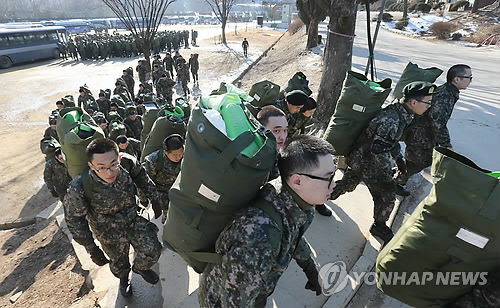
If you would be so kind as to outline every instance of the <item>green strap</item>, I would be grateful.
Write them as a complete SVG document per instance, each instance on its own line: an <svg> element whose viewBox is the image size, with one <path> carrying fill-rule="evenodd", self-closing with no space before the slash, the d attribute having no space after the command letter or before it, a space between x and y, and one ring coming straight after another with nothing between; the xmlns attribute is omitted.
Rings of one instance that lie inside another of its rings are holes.
<svg viewBox="0 0 500 308"><path fill-rule="evenodd" d="M90 181L89 170L89 168L85 168L81 173L82 180L84 191L84 195L87 200L90 201L92 194L92 189Z"/></svg>
<svg viewBox="0 0 500 308"><path fill-rule="evenodd" d="M266 214L278 225L278 229L279 233L275 232L269 232L270 237L272 246L275 251L279 253L281 246L281 239L283 235L283 224L281 216L271 202L270 202L261 198L255 206L260 209Z"/></svg>

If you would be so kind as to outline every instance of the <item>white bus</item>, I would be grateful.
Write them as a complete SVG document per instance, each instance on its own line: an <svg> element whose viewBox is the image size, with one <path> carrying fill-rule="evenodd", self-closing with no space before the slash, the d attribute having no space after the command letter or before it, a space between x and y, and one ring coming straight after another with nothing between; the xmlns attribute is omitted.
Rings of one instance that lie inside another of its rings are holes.
<svg viewBox="0 0 500 308"><path fill-rule="evenodd" d="M21 28L0 28L0 68L8 68L15 64L34 61L36 60L50 58L59 58L60 54L60 43L67 43L67 36L65 27L53 26L47 27Z"/></svg>

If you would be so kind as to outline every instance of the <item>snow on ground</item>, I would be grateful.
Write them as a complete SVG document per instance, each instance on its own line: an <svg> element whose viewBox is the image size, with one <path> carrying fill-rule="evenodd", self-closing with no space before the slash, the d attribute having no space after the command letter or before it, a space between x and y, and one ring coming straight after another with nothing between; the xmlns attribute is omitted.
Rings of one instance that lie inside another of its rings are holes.
<svg viewBox="0 0 500 308"><path fill-rule="evenodd" d="M424 14L414 17L410 17L408 21L408 25L402 30L395 29L395 25L399 20L395 20L390 22L382 22L382 27L392 31L412 35L419 35L420 31L428 31L430 26L431 25L436 22L446 22L452 19L448 16L439 16L432 14Z"/></svg>

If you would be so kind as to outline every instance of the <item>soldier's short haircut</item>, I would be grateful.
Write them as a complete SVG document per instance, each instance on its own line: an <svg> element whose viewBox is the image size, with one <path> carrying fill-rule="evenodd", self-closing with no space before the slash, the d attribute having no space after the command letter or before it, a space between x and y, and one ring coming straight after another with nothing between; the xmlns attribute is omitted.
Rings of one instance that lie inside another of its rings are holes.
<svg viewBox="0 0 500 308"><path fill-rule="evenodd" d="M308 97L307 101L306 102L302 108L301 107L301 112L306 112L304 111L312 110L317 108L317 102L312 97Z"/></svg>
<svg viewBox="0 0 500 308"><path fill-rule="evenodd" d="M447 82L449 82L451 83L455 77L459 76L463 76L463 74L465 74L466 69L471 69L471 67L467 65L463 64L457 64L455 65L454 65L448 70L447 75Z"/></svg>
<svg viewBox="0 0 500 308"><path fill-rule="evenodd" d="M91 142L87 147L86 149L87 157L89 162L92 162L93 156L95 154L103 154L111 151L115 152L117 156L119 152L117 144L112 140L107 138L99 138L101 139L96 139Z"/></svg>
<svg viewBox="0 0 500 308"><path fill-rule="evenodd" d="M275 106L269 105L270 106L265 106L258 112L257 116L257 120L264 126L268 124L270 116L271 117L279 117L281 116L286 117L285 113L281 110Z"/></svg>
<svg viewBox="0 0 500 308"><path fill-rule="evenodd" d="M323 139L308 135L299 135L287 141L284 147L278 157L278 166L282 179L285 180L295 173L308 173L319 166L319 157L325 155L334 154L334 148L330 143Z"/></svg>
<svg viewBox="0 0 500 308"><path fill-rule="evenodd" d="M124 135L119 135L116 139L116 143L119 144L124 144L128 142L128 138Z"/></svg>
<svg viewBox="0 0 500 308"><path fill-rule="evenodd" d="M163 140L163 149L169 152L176 150L177 150L184 147L184 139L181 135L177 134L172 134L168 136Z"/></svg>
<svg viewBox="0 0 500 308"><path fill-rule="evenodd" d="M57 100L55 104L58 105L64 105L64 103L63 102L59 100L58 102Z"/></svg>

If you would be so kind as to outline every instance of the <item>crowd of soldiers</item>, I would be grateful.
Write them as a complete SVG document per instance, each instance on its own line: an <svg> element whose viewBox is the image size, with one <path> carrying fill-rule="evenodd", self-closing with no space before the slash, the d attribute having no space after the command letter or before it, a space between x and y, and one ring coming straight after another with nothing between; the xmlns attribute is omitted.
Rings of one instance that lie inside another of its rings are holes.
<svg viewBox="0 0 500 308"><path fill-rule="evenodd" d="M61 56L66 60L68 56L75 60L82 60L99 59L103 60L120 57L135 57L143 53L140 43L134 38L132 34L120 34L116 32L114 34L102 33L77 35L70 38L67 44L60 43ZM190 31L186 30L180 31L161 31L157 33L152 43L151 50L152 54L158 54L161 52L172 52L181 48L189 48L189 41ZM191 44L195 47L198 35L197 31L191 29Z"/></svg>
<svg viewBox="0 0 500 308"><path fill-rule="evenodd" d="M321 283L309 243L303 236L313 219L315 207L322 215L331 215L331 211L323 204L329 199L334 200L342 194L353 190L362 181L367 185L374 201L374 223L369 232L387 242L394 236L386 222L392 210L396 192L404 193L404 185L410 176L429 166L432 147L437 145L451 147L451 141L446 126L460 91L466 89L472 80L471 68L466 65L455 65L448 71L447 82L439 87L427 82L412 82L403 89L404 96L379 112L360 135L347 159L348 167L340 181L333 181L336 169L333 147L325 140L305 134L317 104L306 87L288 90L275 104L257 109L256 118L275 136L277 155L269 180L261 189L258 199L272 208L280 218L279 224L263 207L250 207L241 212L227 225L218 238L215 251L224 256L221 264L208 264L201 276L199 299L201 307L265 307L268 298L273 292L279 279L294 258L307 276L306 288L318 295L322 293ZM122 111L127 123L127 133L112 140L106 138L94 140L87 148L89 170L79 175L69 185L69 177L57 177L62 183L59 188L52 177L46 179L47 185L63 202L67 224L76 242L84 246L95 263L101 266L108 263L113 274L120 279L120 291L124 297L133 294L129 277L130 270L140 274L148 283L156 284L160 278L149 268L159 260L161 245L157 238L158 227L139 215L136 194L138 187L153 208L156 217L166 217L168 210L168 192L179 172L184 152L184 138L179 135L170 135L163 141L163 148L147 156L143 164L139 163L130 149L140 142L142 126L140 97L152 94L152 87L141 86L134 104ZM101 90L94 117L108 120L113 111L120 113ZM128 70L124 70L124 76L118 79L113 94L133 96L128 90L130 80L126 82ZM55 161L46 164L46 169L54 169L54 173L64 173L64 157L58 155ZM161 59L155 59L157 68L161 65L164 73L155 73L156 84L164 77L170 78L170 71ZM405 155L400 153L399 141L403 132L409 128ZM52 116L45 136L58 138ZM128 253L131 244L136 252L133 266L129 264ZM84 87L80 92L83 102L88 101L89 92ZM304 74L298 72L299 80L307 81ZM399 170L396 177L392 171L395 164ZM94 194L86 193L90 184ZM100 243L101 248L94 242L93 234ZM455 307L467 307L467 301ZM57 102L58 110L65 106ZM164 96L160 90L158 96Z"/></svg>

